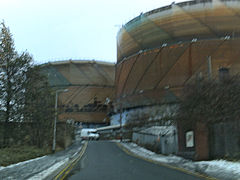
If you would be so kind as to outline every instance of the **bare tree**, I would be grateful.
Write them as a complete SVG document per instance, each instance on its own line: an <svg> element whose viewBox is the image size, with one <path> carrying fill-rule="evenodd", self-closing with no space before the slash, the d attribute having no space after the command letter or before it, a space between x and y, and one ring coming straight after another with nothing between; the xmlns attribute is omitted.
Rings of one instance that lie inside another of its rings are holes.
<svg viewBox="0 0 240 180"><path fill-rule="evenodd" d="M234 120L238 120L240 116L239 106L240 100L240 78L237 74L236 76L229 77L221 81L217 80L207 80L197 81L192 83L185 86L183 93L183 97L181 102L179 108L177 115L177 120L182 123L188 123L193 124L199 121L204 122L208 124L219 122Z"/></svg>
<svg viewBox="0 0 240 180"><path fill-rule="evenodd" d="M31 134L31 144L36 145L40 148L49 145L47 141L51 140L52 135L51 131L52 127L52 123L54 118L54 94L48 83L47 77L42 74L39 66L35 66L28 71L27 75L27 79L25 83L25 93L24 116L24 121L30 123L32 128L29 133Z"/></svg>
<svg viewBox="0 0 240 180"><path fill-rule="evenodd" d="M10 138L16 142L20 139L24 139L27 135L31 145L35 145L39 147L43 147L43 145L50 145L47 140L51 140L52 120L54 116L54 96L46 78L41 71L39 66L33 66L32 57L26 52L19 54L15 50L13 38L9 30L2 21L0 29L1 30L0 35L0 106L1 118L0 120L3 125L2 147L6 147L10 145L9 140ZM18 133L18 136L12 135Z"/></svg>

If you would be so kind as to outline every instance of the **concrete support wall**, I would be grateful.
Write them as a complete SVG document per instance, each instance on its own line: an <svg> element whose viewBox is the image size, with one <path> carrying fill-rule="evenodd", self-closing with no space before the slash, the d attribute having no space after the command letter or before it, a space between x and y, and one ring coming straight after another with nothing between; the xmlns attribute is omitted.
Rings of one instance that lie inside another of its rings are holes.
<svg viewBox="0 0 240 180"><path fill-rule="evenodd" d="M224 122L217 124L211 125L209 129L210 129L209 137L210 139L210 154L211 158L219 158L226 157L235 158L239 158L240 156L240 120L236 121L226 122Z"/></svg>
<svg viewBox="0 0 240 180"><path fill-rule="evenodd" d="M240 137L239 132L240 126L240 122L238 119L237 121L223 122L210 125L204 124L206 123L199 122L194 125L185 125L178 123L178 127L179 155L196 160L204 160L229 157L228 158L240 158ZM194 147L186 147L186 139L185 134L191 129L194 133Z"/></svg>
<svg viewBox="0 0 240 180"><path fill-rule="evenodd" d="M209 133L207 125L204 123L197 123L197 126L195 131L195 135L196 149L195 148L196 152L194 159L197 160L208 160L209 158Z"/></svg>
<svg viewBox="0 0 240 180"><path fill-rule="evenodd" d="M178 105L176 104L163 104L161 105L157 105L142 107L132 109L123 111L122 114L122 124L133 121L142 120L147 122L147 121L151 122L152 121L157 121L160 123L163 118L175 116L174 115L178 107ZM120 113L118 113L110 117L110 123L111 125L115 125L120 124Z"/></svg>
<svg viewBox="0 0 240 180"><path fill-rule="evenodd" d="M175 130L173 133L170 133L164 136L163 135L161 136L150 134L143 133L139 132L134 132L132 137L132 141L138 144L146 147L151 149L152 150L162 154L177 154L178 150L178 147L177 134Z"/></svg>

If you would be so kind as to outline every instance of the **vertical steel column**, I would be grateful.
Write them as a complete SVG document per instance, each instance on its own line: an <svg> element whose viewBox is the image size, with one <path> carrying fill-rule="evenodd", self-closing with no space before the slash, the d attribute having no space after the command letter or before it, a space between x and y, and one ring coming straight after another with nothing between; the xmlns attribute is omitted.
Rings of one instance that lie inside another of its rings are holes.
<svg viewBox="0 0 240 180"><path fill-rule="evenodd" d="M120 63L115 65L116 69L115 67L115 83L114 81L115 85L115 90L116 88L115 94L116 99L118 96L117 95L122 93L117 91L119 91L118 86L121 76L122 70L124 65L124 61L120 62ZM118 68L120 68L116 66L121 66L119 71L117 71Z"/></svg>
<svg viewBox="0 0 240 180"><path fill-rule="evenodd" d="M189 50L189 56L188 63L189 73L188 74L190 79L192 75L193 70L192 72L192 43L190 43Z"/></svg>
<svg viewBox="0 0 240 180"><path fill-rule="evenodd" d="M210 81L212 78L212 63L211 56L207 56L208 70L208 77Z"/></svg>
<svg viewBox="0 0 240 180"><path fill-rule="evenodd" d="M56 148L56 130L57 116L57 109L58 97L58 93L56 90L55 101L55 114L54 123L53 138L52 152L54 153Z"/></svg>
<svg viewBox="0 0 240 180"><path fill-rule="evenodd" d="M120 141L122 142L123 135L122 128L122 104L120 104Z"/></svg>

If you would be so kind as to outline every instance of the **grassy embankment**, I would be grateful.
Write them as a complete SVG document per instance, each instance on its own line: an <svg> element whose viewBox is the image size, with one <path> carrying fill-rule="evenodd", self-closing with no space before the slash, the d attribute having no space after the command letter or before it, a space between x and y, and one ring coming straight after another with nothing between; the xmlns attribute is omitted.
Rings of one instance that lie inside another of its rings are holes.
<svg viewBox="0 0 240 180"><path fill-rule="evenodd" d="M42 156L51 153L50 149L40 149L36 147L32 146L15 146L17 147L13 147L0 149L0 166L6 166L12 164L13 164L24 161Z"/></svg>

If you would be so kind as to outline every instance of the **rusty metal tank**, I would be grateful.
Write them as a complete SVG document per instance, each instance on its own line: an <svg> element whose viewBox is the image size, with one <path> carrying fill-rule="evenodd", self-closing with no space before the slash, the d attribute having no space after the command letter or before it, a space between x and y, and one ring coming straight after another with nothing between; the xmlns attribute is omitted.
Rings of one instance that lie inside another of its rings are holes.
<svg viewBox="0 0 240 180"><path fill-rule="evenodd" d="M192 80L198 78L206 78L210 76L216 79L219 75L219 70L223 68L228 70L229 74L239 74L240 62L240 1L232 0L194 0L170 5L156 9L146 13L141 14L124 25L123 25L118 34L117 39L116 90L116 106L124 108L131 108L155 104L172 102L179 98L183 86Z"/></svg>

